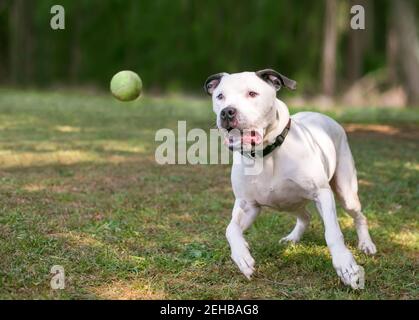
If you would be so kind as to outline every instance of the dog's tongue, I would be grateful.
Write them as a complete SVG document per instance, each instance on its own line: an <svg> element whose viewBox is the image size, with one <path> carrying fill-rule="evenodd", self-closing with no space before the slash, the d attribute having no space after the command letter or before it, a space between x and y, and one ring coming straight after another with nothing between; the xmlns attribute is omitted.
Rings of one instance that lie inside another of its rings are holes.
<svg viewBox="0 0 419 320"><path fill-rule="evenodd" d="M258 144L262 143L262 137L257 131L251 130L253 131L247 131L243 133L242 140L243 144L260 145Z"/></svg>

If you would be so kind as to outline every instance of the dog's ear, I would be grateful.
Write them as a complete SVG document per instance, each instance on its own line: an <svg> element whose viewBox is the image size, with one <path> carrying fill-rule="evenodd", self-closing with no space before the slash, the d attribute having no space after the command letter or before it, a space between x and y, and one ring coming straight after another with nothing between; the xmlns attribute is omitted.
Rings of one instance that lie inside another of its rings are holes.
<svg viewBox="0 0 419 320"><path fill-rule="evenodd" d="M266 82L270 84L278 91L283 87L285 87L291 90L296 90L297 86L297 82L288 78L272 69L264 69L266 70L261 70L256 72L256 75Z"/></svg>
<svg viewBox="0 0 419 320"><path fill-rule="evenodd" d="M220 73L212 75L206 80L204 87L204 91L209 95L212 95L214 91L217 87L221 81L221 80L224 76L229 75L226 73Z"/></svg>

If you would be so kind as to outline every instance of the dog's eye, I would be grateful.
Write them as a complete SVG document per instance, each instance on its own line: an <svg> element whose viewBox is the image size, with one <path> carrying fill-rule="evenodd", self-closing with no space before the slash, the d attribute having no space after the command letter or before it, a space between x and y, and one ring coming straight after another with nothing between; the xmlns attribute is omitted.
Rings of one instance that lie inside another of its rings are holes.
<svg viewBox="0 0 419 320"><path fill-rule="evenodd" d="M248 93L249 97L254 98L258 96L259 94L257 92L251 91Z"/></svg>
<svg viewBox="0 0 419 320"><path fill-rule="evenodd" d="M224 99L224 96L221 92L217 97L218 100L220 100Z"/></svg>

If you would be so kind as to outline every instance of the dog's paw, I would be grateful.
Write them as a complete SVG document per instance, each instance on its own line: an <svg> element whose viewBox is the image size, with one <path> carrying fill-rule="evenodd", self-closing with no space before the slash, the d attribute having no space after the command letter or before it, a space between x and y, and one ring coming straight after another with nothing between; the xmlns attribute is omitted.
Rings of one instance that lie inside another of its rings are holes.
<svg viewBox="0 0 419 320"><path fill-rule="evenodd" d="M255 261L247 248L243 248L243 249L233 252L232 253L231 257L236 264L239 268L240 270L248 280L251 280L251 277L255 270L254 265L255 267Z"/></svg>
<svg viewBox="0 0 419 320"><path fill-rule="evenodd" d="M289 235L283 238L278 242L281 244L287 244L285 243L295 244L299 242L301 238L301 237L296 234L293 232L292 231Z"/></svg>
<svg viewBox="0 0 419 320"><path fill-rule="evenodd" d="M364 289L364 276L362 267L358 266L354 259L352 254L348 251L333 255L333 264L337 273L341 280L344 284L350 286L355 290L360 289Z"/></svg>
<svg viewBox="0 0 419 320"><path fill-rule="evenodd" d="M369 255L373 255L377 253L377 250L375 245L370 238L359 242L358 247L358 249L362 251L366 254Z"/></svg>

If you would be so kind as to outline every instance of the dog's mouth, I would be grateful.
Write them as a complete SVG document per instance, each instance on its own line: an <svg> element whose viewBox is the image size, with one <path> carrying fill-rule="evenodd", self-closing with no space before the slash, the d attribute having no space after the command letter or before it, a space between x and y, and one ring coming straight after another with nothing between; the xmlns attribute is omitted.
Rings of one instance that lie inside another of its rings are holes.
<svg viewBox="0 0 419 320"><path fill-rule="evenodd" d="M228 133L225 139L225 144L232 150L253 147L262 144L263 140L263 130L257 129L246 129L228 128L227 131Z"/></svg>

